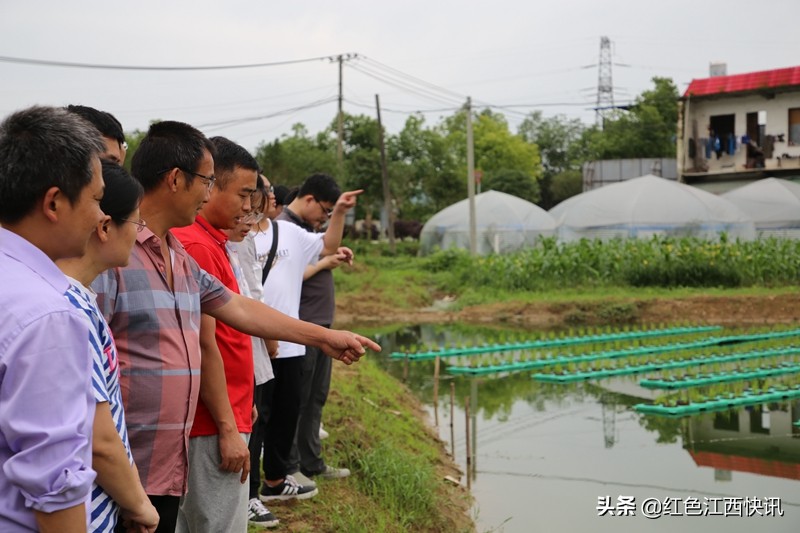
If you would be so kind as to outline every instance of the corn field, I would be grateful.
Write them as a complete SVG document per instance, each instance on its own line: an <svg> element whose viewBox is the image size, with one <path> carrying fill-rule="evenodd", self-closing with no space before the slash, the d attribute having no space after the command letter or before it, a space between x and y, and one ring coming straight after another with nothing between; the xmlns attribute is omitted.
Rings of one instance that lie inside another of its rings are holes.
<svg viewBox="0 0 800 533"><path fill-rule="evenodd" d="M648 240L628 239L602 240L585 240L569 243L559 243L554 238L541 240L536 247L508 255L495 255L473 258L462 250L449 250L437 253L426 260L425 267L430 271L451 273L456 283L478 284L490 288L533 291L564 287L618 286L697 287L785 286L797 283L800 272L800 241L772 238L745 242L728 240L724 234L719 241L713 242L696 238L654 237Z"/></svg>

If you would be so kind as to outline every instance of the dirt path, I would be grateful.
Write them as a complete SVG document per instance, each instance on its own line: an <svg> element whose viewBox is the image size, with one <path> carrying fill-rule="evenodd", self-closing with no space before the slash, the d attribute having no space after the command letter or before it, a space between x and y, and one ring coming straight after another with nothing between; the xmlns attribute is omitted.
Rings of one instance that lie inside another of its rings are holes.
<svg viewBox="0 0 800 533"><path fill-rule="evenodd" d="M657 298L616 300L607 302L521 303L497 303L465 308L459 311L431 308L412 310L399 310L383 303L362 298L337 298L337 327L356 325L381 325L399 323L439 323L452 322L475 323L500 323L537 328L550 328L576 325L677 323L684 322L730 325L747 325L793 323L800 321L800 297L792 294L770 296L696 296L685 298Z"/></svg>

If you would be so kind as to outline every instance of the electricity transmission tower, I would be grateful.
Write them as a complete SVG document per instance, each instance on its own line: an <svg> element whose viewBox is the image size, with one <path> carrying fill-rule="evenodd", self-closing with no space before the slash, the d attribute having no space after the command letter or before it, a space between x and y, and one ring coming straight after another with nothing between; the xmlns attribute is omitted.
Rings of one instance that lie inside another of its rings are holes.
<svg viewBox="0 0 800 533"><path fill-rule="evenodd" d="M609 38L605 36L600 39L600 50L598 66L598 80L596 110L596 123L602 127L604 120L614 109L614 94L612 74L612 63L611 42Z"/></svg>

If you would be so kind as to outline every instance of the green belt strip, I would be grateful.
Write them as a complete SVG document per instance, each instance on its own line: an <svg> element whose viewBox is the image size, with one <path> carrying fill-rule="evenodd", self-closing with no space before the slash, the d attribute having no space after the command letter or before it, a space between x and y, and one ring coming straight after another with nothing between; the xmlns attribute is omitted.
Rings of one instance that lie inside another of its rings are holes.
<svg viewBox="0 0 800 533"><path fill-rule="evenodd" d="M578 363L626 357L644 356L652 354L694 349L723 344L748 342L796 336L800 335L800 328L783 332L764 333L716 337L712 337L692 342L640 347L622 350L599 352L576 356L563 355L549 356L529 361L521 361L477 367L462 367L450 366L445 370L451 374L459 374L478 375L503 372L514 372L542 368L561 364ZM590 376L561 381L578 381L603 376ZM622 372L624 374L637 372Z"/></svg>
<svg viewBox="0 0 800 533"><path fill-rule="evenodd" d="M555 339L540 339L521 342L478 346L411 353L405 352L392 352L389 357L393 359L408 359L413 361L433 359L437 357L449 357L466 356L515 350L522 350L568 346L597 342L606 342L618 340L625 340L708 332L721 330L722 326L700 326L696 327L680 327L650 330L589 335L567 337Z"/></svg>

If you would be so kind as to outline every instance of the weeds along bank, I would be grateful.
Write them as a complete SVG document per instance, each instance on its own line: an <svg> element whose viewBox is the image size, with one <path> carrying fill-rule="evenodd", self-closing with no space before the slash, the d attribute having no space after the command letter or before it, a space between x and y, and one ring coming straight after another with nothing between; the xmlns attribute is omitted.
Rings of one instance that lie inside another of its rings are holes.
<svg viewBox="0 0 800 533"><path fill-rule="evenodd" d="M464 488L445 481L444 476L461 477L447 456L442 444L423 420L420 404L406 388L371 361L369 357L350 367L334 365L330 396L326 405L324 423L331 436L324 441L324 455L333 464L347 465L354 474L342 480L319 480L320 494L314 498L300 502L274 503L269 507L290 531L321 532L404 532L408 531L465 533L475 531L469 512L471 498Z"/></svg>

